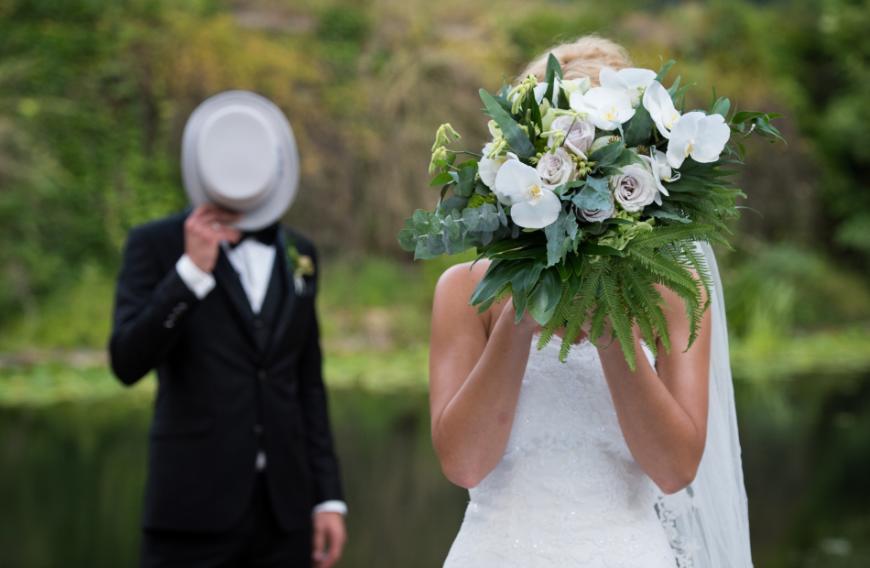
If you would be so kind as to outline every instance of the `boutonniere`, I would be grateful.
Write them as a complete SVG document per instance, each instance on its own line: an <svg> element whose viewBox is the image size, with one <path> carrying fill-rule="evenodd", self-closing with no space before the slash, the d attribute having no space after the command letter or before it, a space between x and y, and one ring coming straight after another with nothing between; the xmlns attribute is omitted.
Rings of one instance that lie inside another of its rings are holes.
<svg viewBox="0 0 870 568"><path fill-rule="evenodd" d="M300 254L294 244L287 245L287 255L292 269L294 285L297 294L301 294L305 288L305 277L309 277L315 275L315 267L312 258L307 255Z"/></svg>

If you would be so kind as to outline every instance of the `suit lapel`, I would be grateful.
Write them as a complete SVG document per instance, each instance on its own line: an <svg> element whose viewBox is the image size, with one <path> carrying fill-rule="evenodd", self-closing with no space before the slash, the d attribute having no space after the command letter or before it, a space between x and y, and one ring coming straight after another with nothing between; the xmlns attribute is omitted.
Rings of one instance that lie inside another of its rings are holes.
<svg viewBox="0 0 870 568"><path fill-rule="evenodd" d="M254 315L248 299L238 275L221 246L215 267L214 274L216 280L229 299L241 322L241 326L254 346L256 346L256 340L252 326Z"/></svg>
<svg viewBox="0 0 870 568"><path fill-rule="evenodd" d="M281 271L281 275L284 279L285 288L287 292L278 315L271 335L269 348L266 354L271 354L275 347L277 342L283 335L292 319L293 312L296 305L296 294L292 272L292 268L287 257L287 252L288 239L283 226L280 226L278 233L277 244L278 248L275 260L276 268Z"/></svg>

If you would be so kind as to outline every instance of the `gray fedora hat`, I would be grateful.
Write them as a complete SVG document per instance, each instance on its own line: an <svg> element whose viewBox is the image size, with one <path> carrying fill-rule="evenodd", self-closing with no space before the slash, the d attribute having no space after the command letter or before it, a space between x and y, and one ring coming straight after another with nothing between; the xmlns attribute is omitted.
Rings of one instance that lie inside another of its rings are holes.
<svg viewBox="0 0 870 568"><path fill-rule="evenodd" d="M199 105L190 116L184 130L182 145L182 170L183 182L190 202L195 206L205 203L213 203L241 213L241 219L235 224L239 229L254 230L264 227L280 219L292 203L297 193L299 178L299 157L291 126L279 108L269 100L252 92L235 90L212 96Z"/></svg>

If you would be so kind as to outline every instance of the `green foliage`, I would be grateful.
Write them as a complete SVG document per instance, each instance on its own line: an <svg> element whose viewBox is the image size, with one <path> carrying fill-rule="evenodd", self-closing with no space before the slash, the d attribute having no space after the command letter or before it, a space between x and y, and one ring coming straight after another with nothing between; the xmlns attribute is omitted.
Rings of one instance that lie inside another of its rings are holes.
<svg viewBox="0 0 870 568"><path fill-rule="evenodd" d="M453 209L446 211L440 208L435 211L417 210L405 223L405 227L399 232L398 239L400 245L406 250L414 252L415 259L431 259L444 254L458 254L470 248L487 245L492 239L494 233L505 227L507 221L498 204L484 202L465 209Z"/></svg>
<svg viewBox="0 0 870 568"><path fill-rule="evenodd" d="M528 158L534 155L535 149L531 142L527 133L522 130L517 122L495 97L490 94L484 89L479 90L480 97L483 102L487 113L498 125L501 129L511 148L514 153L521 158Z"/></svg>
<svg viewBox="0 0 870 568"><path fill-rule="evenodd" d="M723 276L726 280L729 327L735 335L747 338L768 338L761 341L775 341L779 338L793 334L795 329L806 330L834 329L841 326L870 320L870 290L862 277L839 270L827 259L813 252L788 244L760 245L723 257Z"/></svg>
<svg viewBox="0 0 870 568"><path fill-rule="evenodd" d="M371 27L371 22L365 10L357 6L339 5L328 6L318 17L317 36L321 39L328 42L344 42L361 45L369 35Z"/></svg>
<svg viewBox="0 0 870 568"><path fill-rule="evenodd" d="M89 264L76 271L76 279L69 282L68 289L58 292L52 297L18 318L0 333L0 351L21 351L38 346L67 349L86 347L103 348L106 344L111 318L111 305L114 294L113 275L108 274L97 265Z"/></svg>

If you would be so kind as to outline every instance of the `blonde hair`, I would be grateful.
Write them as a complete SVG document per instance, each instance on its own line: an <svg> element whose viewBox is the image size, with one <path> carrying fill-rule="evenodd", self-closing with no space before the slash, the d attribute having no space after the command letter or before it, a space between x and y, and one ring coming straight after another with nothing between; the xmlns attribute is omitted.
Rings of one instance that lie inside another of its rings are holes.
<svg viewBox="0 0 870 568"><path fill-rule="evenodd" d="M564 79L575 79L588 77L594 86L599 86L599 73L602 67L609 67L617 70L631 66L631 61L626 49L620 45L612 41L596 35L586 35L572 42L564 43L552 47L536 58L528 65L519 78L521 79L533 74L540 82L545 79L547 62L550 52L554 55L562 66Z"/></svg>

